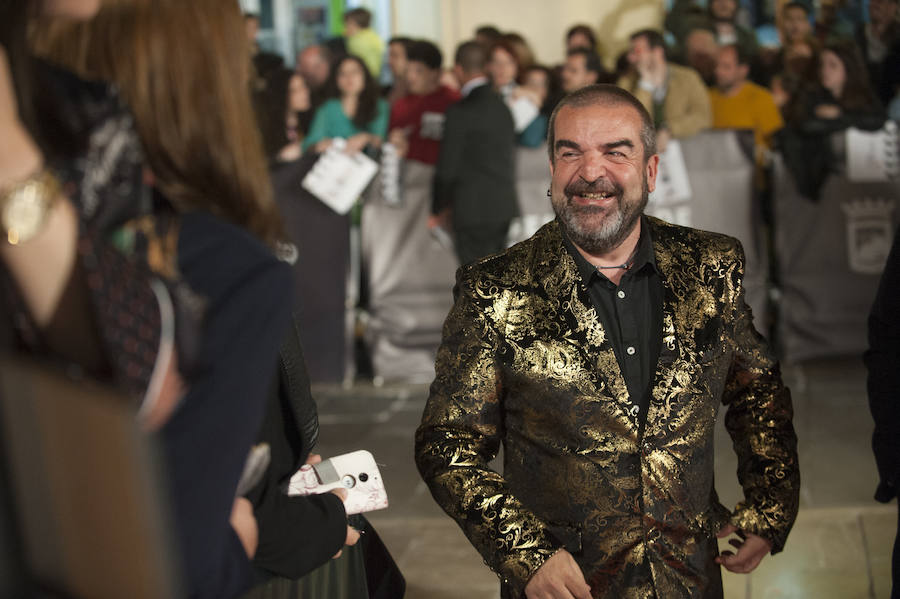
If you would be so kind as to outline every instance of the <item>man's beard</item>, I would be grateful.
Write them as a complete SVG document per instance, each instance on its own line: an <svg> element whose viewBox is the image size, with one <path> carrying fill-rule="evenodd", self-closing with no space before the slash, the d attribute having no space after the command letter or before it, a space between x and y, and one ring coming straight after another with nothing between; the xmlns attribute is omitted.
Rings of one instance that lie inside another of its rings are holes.
<svg viewBox="0 0 900 599"><path fill-rule="evenodd" d="M552 198L553 207L566 235L572 242L583 250L593 255L603 255L617 248L633 230L648 202L649 192L646 175L643 176L641 197L638 201L627 202L621 187L604 179L589 183L580 179L566 186L560 199ZM571 198L578 195L605 193L615 193L616 203L614 207L582 206L574 204ZM604 215L606 216L597 225L591 222Z"/></svg>

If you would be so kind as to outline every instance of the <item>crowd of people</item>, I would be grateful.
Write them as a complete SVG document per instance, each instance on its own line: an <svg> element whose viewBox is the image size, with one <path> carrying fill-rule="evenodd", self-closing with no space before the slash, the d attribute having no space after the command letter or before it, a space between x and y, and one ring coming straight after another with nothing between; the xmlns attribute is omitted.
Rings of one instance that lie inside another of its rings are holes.
<svg viewBox="0 0 900 599"><path fill-rule="evenodd" d="M665 18L665 30L645 29L631 33L629 48L619 56L606 55L589 24L575 24L564 37L565 61L557 65L539 64L525 37L487 25L477 28L474 37L486 54L479 61L487 82L506 104L513 119L514 143L522 147L540 147L546 142L548 117L562 96L593 83L615 83L637 96L654 117L661 152L670 138L686 138L709 128L753 130L757 165L757 191L765 197L771 152L777 145L803 194L814 200L830 163L826 158L812 176L798 162L814 148L826 147L829 134L851 127L878 130L889 117L900 118L900 27L897 1L872 0L866 22L850 22L828 1L816 13L803 1L782 2L775 18L781 43L776 47L759 43L750 16L737 0L713 0L703 9L690 0L677 0ZM358 45L360 35L370 40L368 53L376 50L370 15L364 8L347 12L348 36L306 47L298 54L295 72L281 65L281 76L271 75L272 55L258 51L255 61L261 81L257 107L261 122L279 121L263 129L272 160L295 159L297 154L286 149L299 138L304 149L323 150L334 134L349 138L349 151L367 151L375 157L382 143L389 140L405 158L436 166L439 162L443 119L465 84L452 69L444 69L440 49L431 41L397 37L387 41L385 69L390 85L377 87L381 65L361 56L356 65L348 67L344 55ZM301 76L312 100L286 111L291 102L278 81ZM358 105L339 82L337 67L351 69L365 80ZM440 214L430 224L441 225ZM266 86L269 76L277 84Z"/></svg>
<svg viewBox="0 0 900 599"><path fill-rule="evenodd" d="M644 151L711 128L754 130L759 193L766 194L770 150L781 149L787 160L821 146L824 136L851 126L873 130L900 116L900 26L897 0L871 0L868 23L846 23L824 0L817 15L804 2L786 2L779 16L781 47L763 48L747 25L737 0L711 0L707 9L676 0L662 30L636 30L623 56L604 56L591 26L577 23L566 32L563 64L540 64L523 35L483 25L455 50L451 70L435 41L402 37L381 41L365 8L344 14L345 36L302 48L293 67L257 46L258 19L231 2L191 0L29 0L0 7L0 186L5 204L37 197L38 202L3 214L4 348L52 358L115 386L134 403L144 429L162 447L166 490L186 593L193 597L238 597L255 586L261 596L294 596L304 576L341 555L355 552L365 520L347 520L341 492L291 498L281 492L285 480L303 464L315 464L316 418L296 328L291 323L291 268L281 257L287 241L270 181L270 168L328 151L341 138L344 151L378 158L388 143L401 158L434 167L430 228L451 230L460 265L504 250L511 220L518 214L515 180L515 147L540 148L553 138L554 111L562 99L596 84L614 84L634 96L652 120L652 145L642 137ZM247 492L235 496L252 445L268 445L271 465ZM402 593L402 577L387 584L387 597ZM436 460L437 433L422 438ZM801 186L812 197L820 181ZM781 432L790 446L789 421Z"/></svg>

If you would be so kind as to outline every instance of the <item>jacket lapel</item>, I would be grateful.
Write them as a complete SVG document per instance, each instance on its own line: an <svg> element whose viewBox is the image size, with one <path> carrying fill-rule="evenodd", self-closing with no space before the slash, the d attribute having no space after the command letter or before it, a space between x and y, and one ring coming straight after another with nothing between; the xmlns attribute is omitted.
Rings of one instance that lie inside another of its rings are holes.
<svg viewBox="0 0 900 599"><path fill-rule="evenodd" d="M561 309L557 310L555 319L564 336L578 339L585 371L591 374L594 388L592 395L603 401L611 402L617 407L620 419L626 422L636 437L639 423L637 402L631 400L610 340L591 302L587 288L579 273L574 260L565 249L557 221L553 221L542 229L543 237L540 250L535 253L539 257L534 269L535 281L540 283L549 298L558 298Z"/></svg>
<svg viewBox="0 0 900 599"><path fill-rule="evenodd" d="M660 425L668 416L672 396L691 382L688 373L684 368L684 361L679 359L684 355L684 343L691 338L694 330L687 330L687 319L678 317L677 310L694 291L691 283L695 278L678 271L677 265L684 263L679 246L667 224L650 217L653 242L658 268L661 275L663 288L662 327L662 341L660 354L654 376L644 436L651 437L658 433Z"/></svg>

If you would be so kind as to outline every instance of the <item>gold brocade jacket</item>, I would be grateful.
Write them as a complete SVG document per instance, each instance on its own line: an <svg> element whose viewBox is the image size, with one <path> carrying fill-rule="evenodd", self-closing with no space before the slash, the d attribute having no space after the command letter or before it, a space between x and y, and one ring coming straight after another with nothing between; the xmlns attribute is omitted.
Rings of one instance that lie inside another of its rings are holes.
<svg viewBox="0 0 900 599"><path fill-rule="evenodd" d="M416 463L438 504L454 518L502 582L503 598L519 598L533 573L562 546L575 556L595 597L720 597L722 593L715 532L727 522L772 541L773 552L780 551L797 514L800 484L790 396L761 336L754 329L742 294L743 252L736 239L668 224L650 217L651 235L664 289L662 348L655 372L644 435L639 438L638 399L630 398L613 350L571 256L565 251L557 221L547 224L530 239L501 254L464 267L458 275L455 304L445 322L435 378L416 439ZM714 430L720 404L727 406L725 421L739 459L738 476L746 497L732 512L719 503L713 484ZM488 466L504 442L504 473L500 475Z"/></svg>

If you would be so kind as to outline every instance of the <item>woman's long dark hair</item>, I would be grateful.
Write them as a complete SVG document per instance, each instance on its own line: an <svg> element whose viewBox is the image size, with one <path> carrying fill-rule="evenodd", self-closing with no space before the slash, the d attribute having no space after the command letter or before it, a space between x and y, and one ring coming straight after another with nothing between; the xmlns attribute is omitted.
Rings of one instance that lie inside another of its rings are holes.
<svg viewBox="0 0 900 599"><path fill-rule="evenodd" d="M843 65L846 79L840 97L836 99L844 112L876 112L882 109L881 104L874 91L868 79L868 71L860 52L855 43L851 41L842 41L827 44L822 51L829 51L835 54ZM821 62L821 52L818 58Z"/></svg>
<svg viewBox="0 0 900 599"><path fill-rule="evenodd" d="M351 119L354 125L361 129L365 129L376 117L378 108L377 104L379 97L379 89L364 62L356 55L349 54L340 58L335 62L326 85L328 98L341 98L341 92L337 84L338 73L344 62L351 60L357 63L362 71L364 79L364 87L359 96L356 112Z"/></svg>

